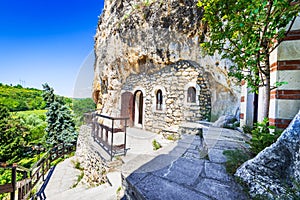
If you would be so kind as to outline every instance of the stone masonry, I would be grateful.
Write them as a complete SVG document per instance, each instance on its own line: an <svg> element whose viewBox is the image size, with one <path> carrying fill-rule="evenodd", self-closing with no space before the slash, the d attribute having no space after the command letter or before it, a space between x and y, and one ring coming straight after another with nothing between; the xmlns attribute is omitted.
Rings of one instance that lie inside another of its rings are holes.
<svg viewBox="0 0 300 200"><path fill-rule="evenodd" d="M217 120L220 116L227 115L234 115L239 105L240 88L233 79L228 76L228 68L230 64L228 61L222 59L220 55L208 56L204 56L200 44L202 32L201 28L202 12L197 5L198 0L181 1L175 0L165 1L155 0L151 1L129 0L105 0L104 8L98 22L94 48L95 54L93 97L97 105L98 111L105 115L114 116L118 116L119 112L119 98L121 98L122 87L126 84L129 76L136 76L144 74L148 76L158 73L164 68L177 63L183 60L188 60L198 64L202 68L198 70L203 73L202 67L209 80L210 102L211 121ZM194 120L191 118L206 118L205 114L201 113L194 117L188 110L185 114L177 112L176 115L188 115L187 120ZM176 80L171 80L173 88L179 88L178 81ZM178 80L184 80L187 72L183 72L183 78ZM197 83L202 90L202 83ZM173 120L172 118L166 117L166 120ZM200 110L191 106L191 109ZM182 93L179 98L184 98ZM154 80L153 85L158 82ZM156 112L154 115L161 115Z"/></svg>
<svg viewBox="0 0 300 200"><path fill-rule="evenodd" d="M84 182L85 182L90 186L94 186L102 184L106 182L106 173L108 170L108 166L106 166L104 161L103 160L101 154L100 156L99 146L95 146L91 140L90 134L91 130L92 129L87 126L81 126L80 134L79 134L77 142L76 155L78 159L78 161L84 169L84 178L83 176Z"/></svg>
<svg viewBox="0 0 300 200"><path fill-rule="evenodd" d="M130 92L133 94L139 90L144 92L144 125L144 129L155 132L160 132L166 130L171 130L175 133L183 122L192 121L209 120L210 118L211 104L209 86L204 70L197 63L189 61L180 61L172 65L166 67L157 72L149 74L144 74L130 75L126 81L122 88L122 93L126 92ZM156 109L156 93L159 88L162 92L163 99L161 111ZM188 89L190 87L196 88L196 101L191 103L187 101Z"/></svg>

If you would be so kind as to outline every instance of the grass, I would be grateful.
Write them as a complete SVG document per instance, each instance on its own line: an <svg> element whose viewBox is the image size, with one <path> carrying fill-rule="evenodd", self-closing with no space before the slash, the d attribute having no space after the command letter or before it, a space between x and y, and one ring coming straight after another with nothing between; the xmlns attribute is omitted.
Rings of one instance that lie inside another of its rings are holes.
<svg viewBox="0 0 300 200"><path fill-rule="evenodd" d="M243 163L252 158L249 152L245 152L247 151L236 149L238 150L226 150L222 153L226 156L227 160L225 164L226 170L228 173L233 175L236 171L238 167L240 167Z"/></svg>
<svg viewBox="0 0 300 200"><path fill-rule="evenodd" d="M28 115L32 114L41 115L45 115L47 111L48 110L30 110L26 111L17 111L12 113L19 116L20 115Z"/></svg>
<svg viewBox="0 0 300 200"><path fill-rule="evenodd" d="M118 195L122 189L121 186L119 186L116 192Z"/></svg>
<svg viewBox="0 0 300 200"><path fill-rule="evenodd" d="M178 140L174 137L176 136L170 135L168 135L166 139L169 140L174 141Z"/></svg>
<svg viewBox="0 0 300 200"><path fill-rule="evenodd" d="M153 150L157 150L161 148L162 147L160 143L159 143L154 139L152 142Z"/></svg>
<svg viewBox="0 0 300 200"><path fill-rule="evenodd" d="M84 170L84 169L81 165L79 161L73 161L72 159L72 163L73 163L75 168L79 170Z"/></svg>
<svg viewBox="0 0 300 200"><path fill-rule="evenodd" d="M77 180L72 186L72 188L75 188L83 178L84 177L84 173L85 172L81 171L80 175L77 176Z"/></svg>
<svg viewBox="0 0 300 200"><path fill-rule="evenodd" d="M71 162L72 162L75 168L81 171L80 175L77 176L77 181L73 184L71 188L73 188L77 187L77 186L82 179L83 179L84 175L84 169L81 165L79 161L77 159L76 161L72 160Z"/></svg>

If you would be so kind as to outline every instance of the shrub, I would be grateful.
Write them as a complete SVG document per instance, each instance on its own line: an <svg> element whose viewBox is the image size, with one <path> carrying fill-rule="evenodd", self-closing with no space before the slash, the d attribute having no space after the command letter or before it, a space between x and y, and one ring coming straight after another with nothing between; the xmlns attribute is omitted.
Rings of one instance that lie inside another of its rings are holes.
<svg viewBox="0 0 300 200"><path fill-rule="evenodd" d="M252 133L252 137L250 141L248 143L250 146L250 150L253 154L254 156L258 154L261 151L275 142L280 135L282 133L278 131L273 131L275 130L275 126L269 126L268 124L268 120L266 117L263 121L255 124L254 128L251 133Z"/></svg>
<svg viewBox="0 0 300 200"><path fill-rule="evenodd" d="M242 128L244 133L247 134L251 134L251 133L253 129L251 126L244 125Z"/></svg>
<svg viewBox="0 0 300 200"><path fill-rule="evenodd" d="M153 150L157 150L161 148L162 147L160 143L159 143L154 139L152 142Z"/></svg>

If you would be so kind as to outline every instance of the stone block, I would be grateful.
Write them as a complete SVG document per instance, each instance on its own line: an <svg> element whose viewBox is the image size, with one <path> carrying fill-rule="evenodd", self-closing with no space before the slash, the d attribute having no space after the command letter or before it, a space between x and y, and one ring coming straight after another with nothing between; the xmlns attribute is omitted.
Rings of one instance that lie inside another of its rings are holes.
<svg viewBox="0 0 300 200"><path fill-rule="evenodd" d="M215 199L222 200L224 199L229 200L247 200L248 198L246 196L239 187L234 185L234 184L223 183L216 180L204 178L200 182L197 186L196 189Z"/></svg>
<svg viewBox="0 0 300 200"><path fill-rule="evenodd" d="M194 184L202 172L204 164L203 160L194 159L180 158L179 159L169 165L169 166L162 169L154 172L153 174L160 177L165 178L178 184L186 185L190 185L190 186Z"/></svg>
<svg viewBox="0 0 300 200"><path fill-rule="evenodd" d="M152 176L148 176L136 185L136 187L143 195L143 199L157 199L172 200L176 199L193 200L197 199L206 200L210 200L205 195L201 195L201 194L182 186L170 181L169 181L153 175Z"/></svg>
<svg viewBox="0 0 300 200"><path fill-rule="evenodd" d="M205 166L205 176L208 178L225 182L227 182L231 180L229 176L226 171L226 169L224 165L211 162L207 161L204 166Z"/></svg>

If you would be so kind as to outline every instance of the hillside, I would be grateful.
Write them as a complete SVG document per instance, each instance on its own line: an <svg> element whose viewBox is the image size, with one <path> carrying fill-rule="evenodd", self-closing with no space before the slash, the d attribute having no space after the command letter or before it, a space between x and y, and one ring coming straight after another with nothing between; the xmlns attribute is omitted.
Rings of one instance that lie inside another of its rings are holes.
<svg viewBox="0 0 300 200"><path fill-rule="evenodd" d="M11 111L18 111L35 110L39 110L44 109L46 104L42 97L42 90L40 90L33 88L24 88L20 85L14 86L7 85L0 83L0 104L5 105Z"/></svg>

